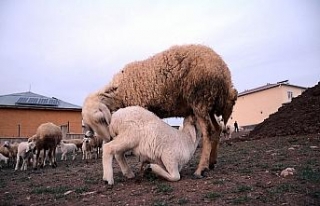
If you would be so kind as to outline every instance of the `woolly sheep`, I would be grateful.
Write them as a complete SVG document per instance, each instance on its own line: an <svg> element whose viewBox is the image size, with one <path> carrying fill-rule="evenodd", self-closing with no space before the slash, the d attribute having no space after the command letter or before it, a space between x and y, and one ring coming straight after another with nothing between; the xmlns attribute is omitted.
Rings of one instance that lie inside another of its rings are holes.
<svg viewBox="0 0 320 206"><path fill-rule="evenodd" d="M36 145L36 159L34 162L34 169L36 169L39 161L40 151L44 149L43 157L43 161L40 165L41 168L42 166L43 168L46 157L46 151L48 150L49 161L52 167L56 167L57 166L56 159L56 148L57 146L60 142L62 138L62 132L60 128L56 125L50 122L46 123L43 123L38 127L35 135L28 139L28 142L34 141Z"/></svg>
<svg viewBox="0 0 320 206"><path fill-rule="evenodd" d="M78 149L82 150L82 147L83 139L64 139L64 141L63 139L64 143L72 143L76 145Z"/></svg>
<svg viewBox="0 0 320 206"><path fill-rule="evenodd" d="M196 149L200 139L200 135L196 136L195 120L193 116L189 116L184 119L183 127L182 131L173 128L151 112L139 106L131 106L119 110L113 114L109 128L111 136L113 140L103 146L103 180L112 185L114 184L112 164L113 155L118 162L122 171L123 175L129 178L133 178L134 174L129 167L126 161L124 153L129 150L133 150L133 153L139 157L143 164L147 162L150 163L149 168L156 174L170 181L178 181L180 178L180 173L181 169L192 157Z"/></svg>
<svg viewBox="0 0 320 206"><path fill-rule="evenodd" d="M223 135L223 139L226 141L230 140L231 138L231 136L234 131L234 127L230 125L225 125L225 123L222 117L222 116L217 117L216 115L215 117L218 123L222 129L221 134Z"/></svg>
<svg viewBox="0 0 320 206"><path fill-rule="evenodd" d="M62 153L61 158L61 160L67 160L67 155L68 153L72 153L72 159L73 161L76 157L77 153L76 153L78 149L76 145L73 143L65 143L64 141L60 141L60 144L57 146L60 147Z"/></svg>
<svg viewBox="0 0 320 206"><path fill-rule="evenodd" d="M18 146L17 159L16 163L15 170L19 170L18 169L20 162L21 159L22 161L21 171L22 170L27 170L27 165L29 160L32 159L34 162L33 156L34 158L34 154L33 151L35 148L35 142L20 142Z"/></svg>
<svg viewBox="0 0 320 206"><path fill-rule="evenodd" d="M95 153L96 159L98 159L101 153L102 147L104 140L101 136L95 136L91 131L87 131L85 135L85 137L89 138L89 143L93 152L95 151L96 155Z"/></svg>
<svg viewBox="0 0 320 206"><path fill-rule="evenodd" d="M83 140L82 149L83 157L82 155L82 160L86 160L91 159L92 146L90 144L90 138L86 138L86 136Z"/></svg>
<svg viewBox="0 0 320 206"><path fill-rule="evenodd" d="M5 156L1 153L0 154L0 162L2 162L2 161L7 165L8 164L8 160L9 158ZM0 167L1 169L1 164Z"/></svg>
<svg viewBox="0 0 320 206"><path fill-rule="evenodd" d="M16 142L14 143L10 143L9 141L5 141L4 143L4 147L6 147L8 149L9 153L9 162L14 163L15 160L17 155L18 149L18 145L20 144Z"/></svg>
<svg viewBox="0 0 320 206"><path fill-rule="evenodd" d="M115 75L110 83L98 92L88 95L84 102L82 112L83 120L86 128L93 131L110 141L110 136L107 127L109 119L109 113L128 106L139 105L153 112L161 118L174 117L185 117L193 114L195 115L203 137L202 152L198 166L194 174L197 177L202 177L203 172L207 169L213 168L217 157L217 147L219 143L219 137L221 130L213 115L222 115L226 123L230 116L237 97L237 92L232 83L230 71L220 56L211 49L205 46L199 45L172 46L170 49L155 55L146 60L131 63L125 66L125 68Z"/></svg>

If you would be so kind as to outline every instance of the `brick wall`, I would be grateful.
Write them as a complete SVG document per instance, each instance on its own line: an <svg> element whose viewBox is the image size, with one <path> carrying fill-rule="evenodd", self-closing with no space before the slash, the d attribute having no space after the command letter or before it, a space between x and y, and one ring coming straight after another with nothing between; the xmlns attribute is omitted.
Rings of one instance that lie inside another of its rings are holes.
<svg viewBox="0 0 320 206"><path fill-rule="evenodd" d="M60 110L38 109L29 109L4 108L0 108L0 137L29 137L35 134L37 128L41 123L51 122L59 126L64 125L69 125L69 132L74 133L82 133L82 121L81 110Z"/></svg>

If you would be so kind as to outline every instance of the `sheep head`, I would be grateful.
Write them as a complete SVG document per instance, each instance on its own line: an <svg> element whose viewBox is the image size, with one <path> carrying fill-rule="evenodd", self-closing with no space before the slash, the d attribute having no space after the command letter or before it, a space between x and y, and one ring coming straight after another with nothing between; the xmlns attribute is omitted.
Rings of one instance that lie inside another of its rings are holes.
<svg viewBox="0 0 320 206"><path fill-rule="evenodd" d="M230 88L229 95L227 99L226 100L225 104L223 106L222 117L224 121L224 125L226 125L233 111L233 108L236 102L238 94L237 90L233 88Z"/></svg>
<svg viewBox="0 0 320 206"><path fill-rule="evenodd" d="M95 93L90 95L85 99L83 106L82 111L83 122L86 130L89 132L93 133L109 142L110 140L110 136L108 127L111 119L111 113L109 109L106 105L101 102L101 97L100 99L99 93Z"/></svg>
<svg viewBox="0 0 320 206"><path fill-rule="evenodd" d="M28 145L26 150L27 154L29 151L34 151L34 150L36 146L36 145L34 141L30 141L29 143L28 141Z"/></svg>

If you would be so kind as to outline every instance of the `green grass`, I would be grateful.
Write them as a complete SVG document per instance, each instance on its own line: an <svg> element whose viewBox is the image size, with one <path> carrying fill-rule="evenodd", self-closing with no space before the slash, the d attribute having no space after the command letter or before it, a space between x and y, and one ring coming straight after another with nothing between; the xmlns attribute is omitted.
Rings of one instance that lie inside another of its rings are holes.
<svg viewBox="0 0 320 206"><path fill-rule="evenodd" d="M246 195L245 196L241 196L234 199L232 201L233 204L243 204L248 202L252 199Z"/></svg>
<svg viewBox="0 0 320 206"><path fill-rule="evenodd" d="M319 183L320 181L320 171L317 170L312 168L312 167L308 165L298 170L299 171L298 174L298 178L302 180L304 180L310 182Z"/></svg>
<svg viewBox="0 0 320 206"><path fill-rule="evenodd" d="M214 192L210 192L206 194L205 193L205 198L212 200L214 200L220 198L222 195L218 193Z"/></svg>
<svg viewBox="0 0 320 206"><path fill-rule="evenodd" d="M239 185L236 190L236 192L245 192L253 190L252 189L252 187L245 185Z"/></svg>
<svg viewBox="0 0 320 206"><path fill-rule="evenodd" d="M57 187L40 187L32 189L31 193L34 194L62 194L68 191L70 189L64 186L59 186Z"/></svg>
<svg viewBox="0 0 320 206"><path fill-rule="evenodd" d="M164 184L158 184L157 187L157 192L160 193L170 193L174 190L173 189L170 185Z"/></svg>
<svg viewBox="0 0 320 206"><path fill-rule="evenodd" d="M180 199L176 202L180 205L184 205L189 203L189 200L185 198L182 198Z"/></svg>

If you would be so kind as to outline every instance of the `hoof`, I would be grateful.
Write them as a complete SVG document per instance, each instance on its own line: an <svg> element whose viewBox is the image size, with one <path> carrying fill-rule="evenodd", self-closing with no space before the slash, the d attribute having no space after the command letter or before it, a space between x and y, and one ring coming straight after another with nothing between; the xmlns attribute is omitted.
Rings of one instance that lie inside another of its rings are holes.
<svg viewBox="0 0 320 206"><path fill-rule="evenodd" d="M201 176L206 177L208 176L209 169L207 168L206 168L201 172Z"/></svg>
<svg viewBox="0 0 320 206"><path fill-rule="evenodd" d="M113 184L109 184L109 182L108 181L104 181L105 184L107 189L112 189L113 188Z"/></svg>
<svg viewBox="0 0 320 206"><path fill-rule="evenodd" d="M38 170L37 169L37 167L33 168L34 171Z"/></svg>
<svg viewBox="0 0 320 206"><path fill-rule="evenodd" d="M204 177L201 175L195 174L194 173L192 178L195 179L202 179Z"/></svg>
<svg viewBox="0 0 320 206"><path fill-rule="evenodd" d="M216 165L217 161L213 161L215 162L209 164L209 169L212 170L215 168L215 163Z"/></svg>

